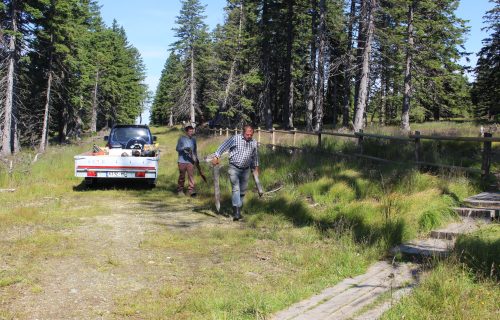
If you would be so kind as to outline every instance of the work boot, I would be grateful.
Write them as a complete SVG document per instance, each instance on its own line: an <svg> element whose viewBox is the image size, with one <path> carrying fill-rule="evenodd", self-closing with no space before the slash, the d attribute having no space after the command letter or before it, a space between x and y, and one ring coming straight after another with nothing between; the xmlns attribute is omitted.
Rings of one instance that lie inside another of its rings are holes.
<svg viewBox="0 0 500 320"><path fill-rule="evenodd" d="M233 217L233 221L237 221L241 219L242 218L241 213L241 208L239 207L234 206L233 209L234 216Z"/></svg>

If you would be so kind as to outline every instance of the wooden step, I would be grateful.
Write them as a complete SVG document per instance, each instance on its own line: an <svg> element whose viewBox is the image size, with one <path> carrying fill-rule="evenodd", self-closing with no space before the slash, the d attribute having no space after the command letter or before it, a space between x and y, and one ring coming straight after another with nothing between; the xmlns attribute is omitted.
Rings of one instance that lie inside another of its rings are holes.
<svg viewBox="0 0 500 320"><path fill-rule="evenodd" d="M392 250L392 254L400 253L411 256L426 257L447 257L454 246L454 240L438 239L428 238L430 239L413 240L407 243L398 246Z"/></svg>
<svg viewBox="0 0 500 320"><path fill-rule="evenodd" d="M478 229L481 222L472 218L464 218L462 222L451 223L444 228L431 231L431 238L438 239L455 240L460 234L464 234L472 232Z"/></svg>
<svg viewBox="0 0 500 320"><path fill-rule="evenodd" d="M481 208L500 210L500 192L485 192L472 196L464 200L464 203L470 207Z"/></svg>
<svg viewBox="0 0 500 320"><path fill-rule="evenodd" d="M452 208L459 215L463 217L480 218L493 219L498 216L498 210L492 209L477 208L463 207Z"/></svg>

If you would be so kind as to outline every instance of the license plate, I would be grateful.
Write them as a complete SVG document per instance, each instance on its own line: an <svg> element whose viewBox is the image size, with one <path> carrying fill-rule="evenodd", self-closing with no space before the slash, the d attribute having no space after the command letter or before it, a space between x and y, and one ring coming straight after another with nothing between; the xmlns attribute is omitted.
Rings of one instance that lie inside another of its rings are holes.
<svg viewBox="0 0 500 320"><path fill-rule="evenodd" d="M127 177L127 173L125 172L108 172L107 175L107 177L114 178L125 178Z"/></svg>

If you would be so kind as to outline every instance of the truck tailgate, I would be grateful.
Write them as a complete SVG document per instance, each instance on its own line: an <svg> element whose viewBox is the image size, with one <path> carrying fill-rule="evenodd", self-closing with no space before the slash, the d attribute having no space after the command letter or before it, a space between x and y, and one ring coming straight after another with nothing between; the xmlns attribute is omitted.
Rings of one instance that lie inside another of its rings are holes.
<svg viewBox="0 0 500 320"><path fill-rule="evenodd" d="M135 157L105 156L96 156L85 154L75 156L75 177L81 177L104 178L150 178L157 179L158 163L159 157Z"/></svg>

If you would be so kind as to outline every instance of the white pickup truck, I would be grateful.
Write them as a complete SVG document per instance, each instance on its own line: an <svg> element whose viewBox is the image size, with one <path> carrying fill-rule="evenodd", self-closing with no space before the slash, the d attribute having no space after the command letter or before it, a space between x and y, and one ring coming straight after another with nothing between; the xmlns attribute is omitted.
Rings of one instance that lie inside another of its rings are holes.
<svg viewBox="0 0 500 320"><path fill-rule="evenodd" d="M156 141L156 137L152 135L148 127L144 125L116 125L111 130L109 136L105 136L104 139L107 143L105 148L94 146L92 151L75 156L75 176L84 178L87 185L91 185L100 179L142 179L151 186L155 186L158 176L158 165L160 157L160 153Z"/></svg>

